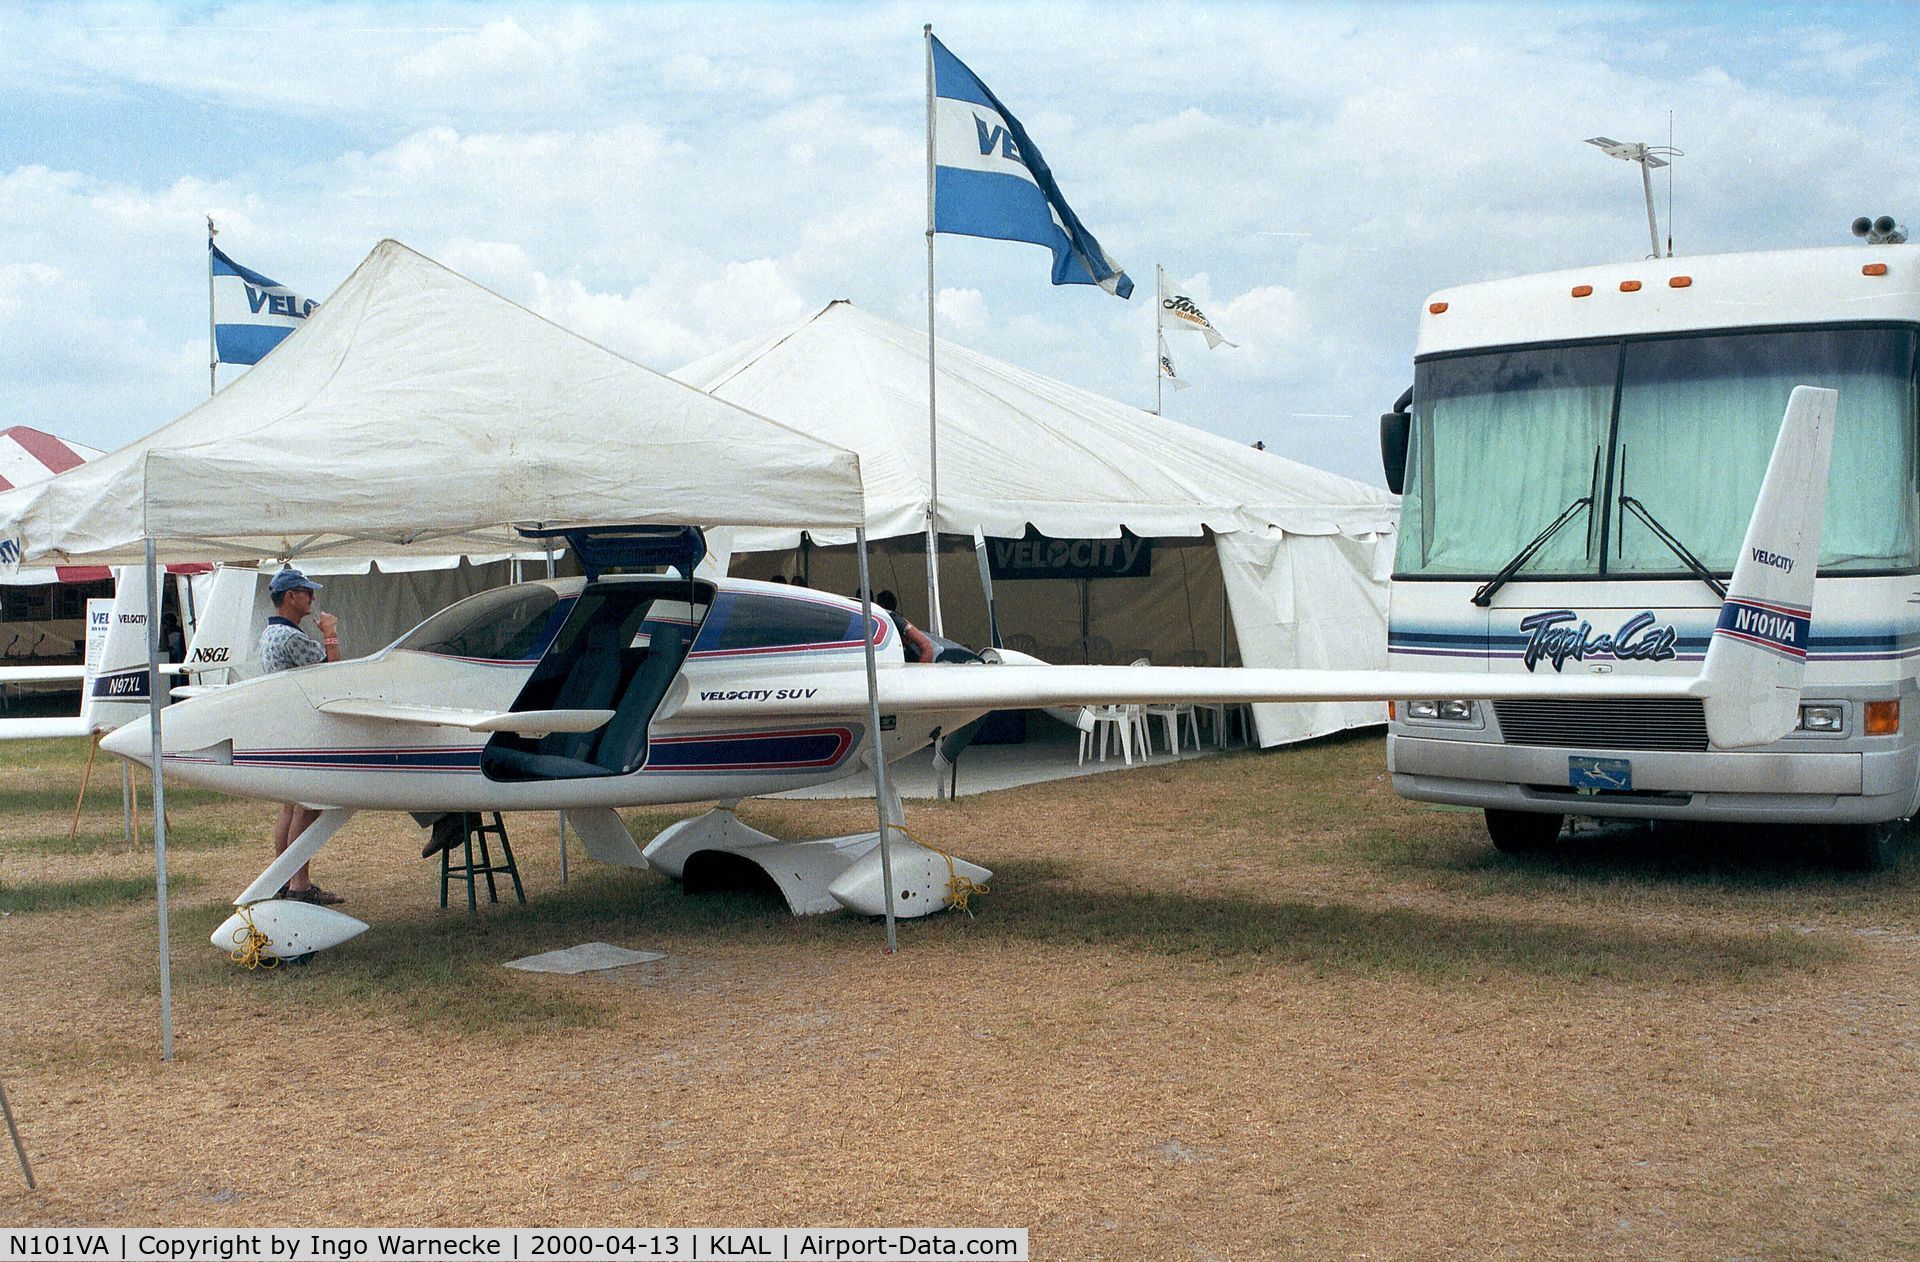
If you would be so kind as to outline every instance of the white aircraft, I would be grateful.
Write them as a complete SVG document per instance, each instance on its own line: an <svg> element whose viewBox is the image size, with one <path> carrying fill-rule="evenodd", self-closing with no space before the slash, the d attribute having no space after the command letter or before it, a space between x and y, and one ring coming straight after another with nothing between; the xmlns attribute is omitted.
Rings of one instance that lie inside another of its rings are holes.
<svg viewBox="0 0 1920 1262"><path fill-rule="evenodd" d="M147 666L147 591L144 571L136 566L115 569L115 594L106 631L95 655L90 635L88 662L81 664L0 667L0 685L35 683L71 683L81 685L81 703L77 714L27 718L0 718L0 740L82 737L110 732L122 725L146 717L150 681ZM257 573L251 566L220 566L198 616L184 662L162 664L162 674L190 681L170 690L173 696L186 696L224 682L245 655L244 638L249 630Z"/></svg>
<svg viewBox="0 0 1920 1262"><path fill-rule="evenodd" d="M303 954L346 939L367 926L341 913L272 897L356 811L562 811L596 859L681 876L693 856L738 853L762 865L798 912L886 909L877 834L787 843L741 825L731 808L739 799L825 783L927 747L995 709L1118 703L1427 699L1461 696L1463 676L1414 672L1059 666L1005 650L976 654L949 643L936 664L908 664L896 629L882 614L866 624L858 601L790 586L694 576L700 532L633 528L569 533L590 577L521 583L457 602L374 656L259 677L173 705L163 715L162 749L168 778L244 797L313 805L320 817L234 900L243 910L213 937L226 950L247 922L273 955ZM1701 698L1714 744L1742 748L1779 739L1795 725L1837 395L1803 386L1794 392L1701 675L1485 675L1465 685L1475 698ZM940 911L955 880L985 880L987 871L893 835L893 902L901 916ZM665 830L642 853L615 808L718 800L725 805ZM102 748L141 763L149 758L149 725L135 722L108 737ZM865 652L870 639L877 657L879 732L871 730ZM673 565L678 575L611 575L613 566Z"/></svg>

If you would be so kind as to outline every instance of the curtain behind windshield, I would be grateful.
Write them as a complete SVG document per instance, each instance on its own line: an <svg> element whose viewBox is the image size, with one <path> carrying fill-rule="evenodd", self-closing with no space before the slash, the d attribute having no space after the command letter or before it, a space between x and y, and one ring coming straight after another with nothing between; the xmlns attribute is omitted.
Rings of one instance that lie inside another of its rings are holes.
<svg viewBox="0 0 1920 1262"><path fill-rule="evenodd" d="M1712 570L1731 570L1793 386L1806 383L1840 391L1820 565L1825 569L1871 568L1910 564L1915 550L1912 498L1915 481L1911 391L1912 334L1887 330L1832 330L1635 342L1627 345L1619 421L1612 551L1605 568L1612 573L1674 573L1683 567L1647 526L1617 506L1621 493L1632 496Z"/></svg>
<svg viewBox="0 0 1920 1262"><path fill-rule="evenodd" d="M1607 441L1619 349L1612 345L1531 350L1472 356L1423 365L1414 402L1414 450L1405 497L1396 570L1486 576L1503 566L1572 502L1593 492L1594 455ZM1526 567L1526 574L1591 572L1598 539L1597 515L1585 511L1568 522Z"/></svg>

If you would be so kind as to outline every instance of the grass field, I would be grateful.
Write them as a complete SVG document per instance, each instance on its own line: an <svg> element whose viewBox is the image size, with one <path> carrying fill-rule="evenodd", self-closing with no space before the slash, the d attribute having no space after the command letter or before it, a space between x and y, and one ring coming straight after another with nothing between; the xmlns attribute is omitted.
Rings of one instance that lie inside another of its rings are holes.
<svg viewBox="0 0 1920 1262"><path fill-rule="evenodd" d="M184 793L170 798L177 1060L160 1063L151 854L122 841L116 767L66 841L80 752L57 743L9 747L0 773L0 1067L43 1186L29 1195L0 1147L0 1224L1026 1225L1036 1258L1920 1258L1920 848L1887 874L1838 873L1800 839L1753 830L1588 832L1545 859L1517 861L1490 851L1476 815L1401 802L1391 793L1377 736L1059 782L911 810L915 835L996 869L976 913L902 923L900 954L884 956L879 925L843 915L799 920L754 894L688 896L661 878L577 862L563 888L551 816L509 816L530 905L441 912L419 829L401 816L356 817L314 865L372 930L308 966L245 974L206 943L230 898L266 864L271 807ZM668 953L666 961L574 979L501 970L503 960L593 939ZM865 828L870 803L747 803L747 822L787 836ZM632 815L642 841L676 814Z"/></svg>

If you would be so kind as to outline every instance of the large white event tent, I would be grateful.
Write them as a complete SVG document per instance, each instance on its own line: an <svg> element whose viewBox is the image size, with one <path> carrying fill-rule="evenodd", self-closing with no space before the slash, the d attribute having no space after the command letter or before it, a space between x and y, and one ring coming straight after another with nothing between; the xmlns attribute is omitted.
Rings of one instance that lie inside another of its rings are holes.
<svg viewBox="0 0 1920 1262"><path fill-rule="evenodd" d="M944 341L937 346L939 529L946 536L1020 538L1030 527L1051 538L1114 538L1124 529L1142 537L1210 539L1218 561L1205 575L1183 573L1156 597L1147 584L1110 583L1127 594L1111 624L1177 620L1184 635L1202 590L1212 590L1216 610L1223 577L1241 662L1262 667L1385 668L1386 589L1399 501L1384 491L1198 430ZM684 382L860 453L870 540L923 538L930 496L926 333L837 301L787 326L698 360L673 374ZM1270 746L1384 721L1384 706L1357 703L1255 706L1260 742ZM945 629L984 636L983 604L969 549L948 555L941 567ZM734 555L797 547L800 531L780 528L734 531ZM1061 584L1002 583L994 591L1001 608L1015 588L1046 591L1056 607L1079 603ZM902 604L916 619L926 612L922 586L901 581ZM808 530L812 542L831 545L851 537L823 520Z"/></svg>
<svg viewBox="0 0 1920 1262"><path fill-rule="evenodd" d="M7 562L128 563L207 559L257 560L452 552L507 552L526 545L516 527L620 523L739 524L790 529L830 520L848 528L864 521L858 459L853 453L725 403L625 360L391 241L382 241L324 305L253 370L177 420L134 444L30 487L0 493L0 558ZM156 853L161 886L163 1056L171 1053L170 993L167 982L163 792L155 778ZM150 717L157 749L160 710Z"/></svg>

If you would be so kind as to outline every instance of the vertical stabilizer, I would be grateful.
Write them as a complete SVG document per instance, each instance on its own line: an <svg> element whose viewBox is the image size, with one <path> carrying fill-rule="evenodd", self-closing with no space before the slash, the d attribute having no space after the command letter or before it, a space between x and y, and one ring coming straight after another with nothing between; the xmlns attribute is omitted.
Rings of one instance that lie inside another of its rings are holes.
<svg viewBox="0 0 1920 1262"><path fill-rule="evenodd" d="M201 611L192 641L188 646L184 667L195 683L225 683L233 681L232 673L246 658L251 638L253 606L260 573L256 567L224 564L216 568L210 592Z"/></svg>
<svg viewBox="0 0 1920 1262"><path fill-rule="evenodd" d="M148 717L149 707L147 588L144 566L115 567L115 595L99 664L91 681L85 710L92 733L111 732L123 724Z"/></svg>
<svg viewBox="0 0 1920 1262"><path fill-rule="evenodd" d="M1786 736L1796 725L1805 667L1838 395L1834 390L1799 385L1793 391L1711 641L1704 666L1705 712L1711 742L1718 748L1743 748L1766 744Z"/></svg>

